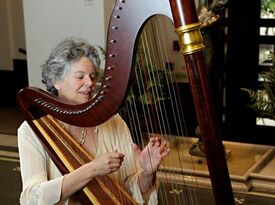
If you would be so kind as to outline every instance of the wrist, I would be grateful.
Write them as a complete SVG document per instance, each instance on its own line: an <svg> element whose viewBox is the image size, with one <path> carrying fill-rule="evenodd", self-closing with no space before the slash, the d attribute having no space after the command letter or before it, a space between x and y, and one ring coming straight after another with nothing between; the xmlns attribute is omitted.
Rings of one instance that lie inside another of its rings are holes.
<svg viewBox="0 0 275 205"><path fill-rule="evenodd" d="M142 169L140 174L142 174L142 176L147 177L151 177L156 173L154 172L149 172L145 170Z"/></svg>
<svg viewBox="0 0 275 205"><path fill-rule="evenodd" d="M149 173L144 170L140 170L139 174L138 175L138 181L139 187L141 191L142 194L144 194L148 192L148 190L150 190L153 186L154 188L154 185L156 181L156 172L150 173Z"/></svg>
<svg viewBox="0 0 275 205"><path fill-rule="evenodd" d="M94 166L92 162L88 162L90 163L87 163L80 167L80 169L83 169L83 172L88 179L90 180L95 177L97 176L95 167Z"/></svg>

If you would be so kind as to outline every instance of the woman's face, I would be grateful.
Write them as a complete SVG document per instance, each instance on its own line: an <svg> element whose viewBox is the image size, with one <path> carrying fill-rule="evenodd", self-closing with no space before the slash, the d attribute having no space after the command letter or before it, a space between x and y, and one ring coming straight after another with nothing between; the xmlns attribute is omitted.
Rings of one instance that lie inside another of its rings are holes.
<svg viewBox="0 0 275 205"><path fill-rule="evenodd" d="M96 83L95 81L96 69L90 60L86 57L82 57L79 61L76 62L71 65L71 68L69 73L65 75L64 80L56 83L55 82L55 87L58 91L58 98L72 104L79 104L84 103L88 101L92 98Z"/></svg>

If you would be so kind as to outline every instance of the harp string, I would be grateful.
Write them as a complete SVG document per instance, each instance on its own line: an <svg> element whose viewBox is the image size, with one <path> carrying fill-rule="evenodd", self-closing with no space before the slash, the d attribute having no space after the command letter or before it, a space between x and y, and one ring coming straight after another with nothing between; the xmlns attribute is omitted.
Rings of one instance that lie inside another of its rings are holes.
<svg viewBox="0 0 275 205"><path fill-rule="evenodd" d="M159 198L160 196L162 202L169 203L167 192L180 189L181 193L172 195L176 203L193 204L197 204L197 191L195 187L186 186L188 182L186 182L184 175L190 177L189 181L193 180L192 184L198 184L195 175L194 165L191 157L188 171L182 166L183 157L180 151L181 147L177 145L181 143L186 147L185 142L179 141L177 137L170 135L171 129L168 119L168 114L165 108L164 99L165 93L160 89L152 89L153 85L158 85L162 80L167 88L170 111L174 119L179 119L185 116L183 112L184 110L182 103L177 99L179 92L179 88L171 83L175 78L174 74L171 73L169 65L167 66L166 62L170 62L174 60L168 53L164 42L168 42L167 31L170 28L163 27L164 18L159 18L155 21L149 22L149 26L145 26L145 31L141 34L138 46L134 72L136 85L131 86L125 108L128 115L128 124L136 142L143 147L146 145L151 135L144 135L144 133L158 133L171 144L176 144L174 149L176 153L179 167L177 170L171 169L167 166L166 160L162 163L162 167L166 170L164 173L164 178L171 186L173 190L160 191ZM177 136L189 135L186 126L185 119L175 120L176 132ZM142 112L143 118L142 123L138 118ZM161 32L157 31L156 28L163 28ZM180 184L184 185L185 189L183 191ZM153 68L158 68L157 72L154 72ZM171 181L177 181L180 183L174 183ZM138 101L142 101L144 103L138 103ZM188 195L188 200L184 195ZM151 106L155 103L155 107ZM179 170L181 174L177 174ZM162 69L160 68L169 68L167 69Z"/></svg>
<svg viewBox="0 0 275 205"><path fill-rule="evenodd" d="M118 143L118 145L120 149L117 148L117 146L116 148L114 144L111 145L113 145L112 150L114 151L123 150L121 149L122 145L120 143ZM119 133L116 125L114 121L113 123L115 124L111 127L114 127L116 129L116 133ZM125 166L123 166L119 168L122 168L125 173L127 173L127 170ZM126 203L123 199L122 195L121 197L120 195L120 199L122 203L122 204ZM120 187L121 186L123 185L119 182L117 181L115 182L119 183ZM116 191L115 190L114 187L113 186L112 192ZM110 129L108 133L114 132L111 130ZM130 190L129 187L125 187L129 190ZM118 142L121 142L119 140L118 140Z"/></svg>
<svg viewBox="0 0 275 205"><path fill-rule="evenodd" d="M170 97L169 104L172 110L173 118L178 120L175 121L176 128L176 135L179 137L183 136L190 136L187 129L185 115L184 111L184 107L181 102L181 101L176 97L180 95L179 90L177 84L171 84L168 82L174 82L175 78L174 73L169 73L170 68L170 64L165 64L165 62L174 62L173 55L170 54L165 47L169 46L169 41L168 32L169 28L166 27L170 24L165 23L165 18L163 17L157 18L156 24L157 22L156 28L164 28L162 32L157 32L158 36L158 42L162 56L162 61L163 67L167 67L165 76L166 78L166 84L168 85L169 99ZM189 176L194 182L192 183L198 185L197 178L195 174L195 169L193 161L191 155L190 160L191 164L187 164L188 171L184 171L182 163L183 159L180 153L181 146L176 146L183 142L183 146L188 149L188 148L185 142L189 140L185 137L185 141L177 142L177 138L172 140L176 140L176 145L174 148L176 150L178 162L180 169L183 174L182 175L181 183L185 184L184 175ZM186 195L188 195L192 204L196 204L197 202L196 186L185 186ZM179 186L175 188L180 189ZM181 116L183 116L182 121ZM165 43L162 42L167 42Z"/></svg>
<svg viewBox="0 0 275 205"><path fill-rule="evenodd" d="M34 121L37 127L43 135L45 139L49 143L50 143L52 147L66 166L69 172L70 172L78 168L82 165L92 160L93 158L89 153L84 150L62 126L62 124L52 117L53 116L48 115L46 116ZM124 197L122 197L122 192L126 192L118 186L114 187L114 183L113 179L105 177L96 177L92 180L93 186L87 186L83 188L83 190L87 196L93 203L98 204L102 204L98 200L98 196L94 195L95 184L99 184L98 189L100 188L112 199L112 203L118 204L119 200L125 202L126 205L130 202ZM104 198L102 202L104 203ZM66 153L65 155L64 150ZM120 191L116 190L119 189Z"/></svg>
<svg viewBox="0 0 275 205"><path fill-rule="evenodd" d="M147 62L145 68L154 69L153 67L156 67L161 68L161 61L163 61L163 60L160 55L160 59L156 57L159 56L156 52L157 50L162 51L161 45L159 41L160 40L158 37L158 32L151 32L150 32L149 28L146 32L146 29L141 39L142 43L142 47L144 55L145 61ZM167 121L168 117L164 118L163 114L167 116L166 112L167 111L160 108L163 104L161 99L163 95L162 90L158 89L147 89L148 95L151 96L152 104L156 105L156 106L153 113L155 118L156 115L159 123L160 124L156 126L159 127L159 130L153 130L152 134L153 133L155 133L159 132L161 136L165 137L165 133L167 133L169 129L169 125ZM154 82L151 84L157 85L160 81L160 77L157 71L157 74L152 73L152 75L149 73L147 81L149 80L149 82ZM149 25L153 27L151 31L156 31L155 28L155 23L152 18ZM164 197L166 201L167 199L167 193L166 191L161 191L160 196ZM173 195L174 199L174 201L179 201L179 195ZM156 45L156 46L150 44L155 41ZM176 188L174 184L172 184L173 189L175 189ZM157 59L161 60L157 62ZM163 163L165 167L165 162L163 162ZM170 175L172 175L173 176L174 175L170 173ZM154 49L149 49L149 48L153 48ZM147 83L147 85L149 84L151 83ZM171 172L170 170L167 172ZM166 140L170 141L169 139ZM151 36L154 35L154 37Z"/></svg>
<svg viewBox="0 0 275 205"><path fill-rule="evenodd" d="M160 43L159 32L152 32L148 29L149 31L145 32L144 37L145 35L144 42L145 46L143 46L144 51L143 52L148 55L145 55L145 58L148 63L147 68L152 69L156 68L159 69L161 68L163 63L162 64L163 59L162 55L160 55L163 50L161 46L162 44ZM165 133L168 133L170 129L167 120L168 118L163 116L167 116L166 110L162 109L163 105L163 101L162 99L164 94L161 89L153 89L149 90L148 88L149 94L151 91L152 99L152 104L156 105L156 106L153 113L158 119L159 125L156 126L159 128L152 133L160 133L160 135L166 137ZM154 73L152 71L152 75L148 75L149 77L149 82L154 82L151 84L158 85L160 82L160 77L159 72ZM152 19L151 23L152 31L157 31L156 28L156 23ZM179 195L173 195L174 199L174 201L179 201ZM165 197L167 192L163 193L159 194ZM152 45L153 39L156 44L156 46ZM175 189L176 188L174 184L172 184L173 189ZM152 49L148 49L148 52L146 52L147 47L148 48L154 48ZM164 83L168 85L167 81ZM157 51L161 51L159 52L157 54ZM166 81L166 79L163 80ZM151 36L153 35L154 37Z"/></svg>
<svg viewBox="0 0 275 205"><path fill-rule="evenodd" d="M127 112L128 113L130 117L128 118L133 119L135 119L130 121L130 128L136 137L136 143L142 147L143 148L145 147L149 140L149 136L147 139L144 137L144 133L142 131L142 126L139 120L139 112L141 109L144 116L144 121L145 129L153 131L153 124L151 118L152 118L149 107L142 103L140 108L138 111L137 99L132 95L131 94L126 104ZM148 84L148 80L147 83L142 77L141 73L139 71L145 64L143 60L145 59L140 56L141 55L137 55L137 59L135 69L134 67L135 76L141 80L136 80L138 87L137 85L138 93L147 93L147 90L145 85ZM168 204L168 202L167 197L163 194L161 194L162 201ZM133 88L132 86L130 89L130 93L134 94ZM152 184L151 184L151 186L157 186ZM147 103L147 99L146 97L146 101ZM141 42L144 43L144 41Z"/></svg>
<svg viewBox="0 0 275 205"><path fill-rule="evenodd" d="M163 61L162 59L162 64L163 62L162 68L168 68L163 70L168 74L165 75L166 81L167 86L168 84L168 89L171 106L173 112L172 112L174 120L175 119L180 119L179 113L180 114L181 112L184 117L182 104L178 101L176 96L179 94L178 86L174 86L174 84L169 85L171 84L168 82L174 82L175 78L174 73L169 74L171 73L167 72L172 69L170 64L169 63L170 62L174 62L175 60L170 52L167 52L167 49L161 49ZM165 19L166 18L162 17L157 19L157 27L160 28L163 24L164 32L158 32L158 35L162 35L158 38L159 44L160 46L167 45L169 45L167 23L165 23ZM186 123L185 122L185 118L183 117L183 122L183 124L181 120L178 120L176 124L176 134L179 136L184 136L184 130L187 131ZM166 43L161 43L161 42L165 42ZM165 62L169 62L166 64ZM187 135L188 137L188 133L186 133ZM174 103L171 102L173 101Z"/></svg>
<svg viewBox="0 0 275 205"><path fill-rule="evenodd" d="M161 68L164 68L166 84L168 88L169 104L169 106L172 110L172 115L174 119L180 119L178 115L176 113L180 114L179 113L179 106L183 107L182 106L182 104L178 102L177 97L175 97L179 94L178 91L176 84L172 84L171 82L174 82L173 74L171 74L170 70L171 72L170 64L166 63L167 62L173 62L172 56L171 54L169 55L166 48L168 44L168 34L164 16L156 19L155 25L156 29L159 28L164 28L163 31L157 32L157 43L160 49L161 59L161 64L162 64ZM176 130L176 135L180 137L180 136L184 136L184 128L182 125L181 120L175 120ZM196 194L191 190L188 188L186 188L186 191L191 200L191 204L196 204ZM183 170L182 167L182 162L181 164L182 158L180 154L179 147L180 146L175 146L179 166L181 171ZM179 203L183 201L187 204L186 197L183 196L183 191L182 194L178 194L178 196L176 200L175 198L176 203ZM174 185L172 185L173 190L178 190L182 191L179 185L178 184ZM166 109L163 109L165 114L165 118L168 119L166 111ZM185 181L182 174L182 183L185 184ZM168 125L169 132L167 133L171 133L170 128ZM187 134L188 136L187 130L188 129L185 129ZM163 108L165 108L165 105L163 105ZM181 116L184 116L183 112ZM185 123L185 119L183 118L183 119ZM173 178L173 173L172 176Z"/></svg>
<svg viewBox="0 0 275 205"><path fill-rule="evenodd" d="M172 29L167 27L172 24L165 23L166 18L162 16L158 17L160 18L156 18L156 22L155 27L157 28L163 28L163 32L157 32L158 36L157 37L158 41L157 41L160 48L162 61L162 67L165 68L166 73L165 75L166 79L166 83L168 86L169 98L170 98L169 102L172 109L173 119L179 119L175 121L176 128L176 135L180 137L183 136L190 136L187 128L184 110L184 108L180 100L176 99L180 94L179 89L176 83L174 84L168 82L174 82L175 78L175 73L168 73L171 69L170 64L166 64L165 62L174 62L175 60L170 52L167 52L166 48L171 42L171 38L168 37L168 31ZM175 147L178 157L178 162L180 169L184 175L182 174L182 183L185 184L185 181L183 177L185 175L189 175L194 180L193 184L198 185L197 178L195 174L195 169L193 161L191 155L190 160L190 164L188 170L190 170L190 174L187 174L187 172L183 171L183 167L182 164L183 158L180 153L180 146ZM186 195L188 195L192 204L198 204L197 193L196 186L186 186ZM179 116L183 116L182 120L179 120L182 118ZM185 143L186 139L182 142ZM168 42L170 38L170 43ZM179 187L176 188L180 189ZM175 143L178 144L180 143ZM181 199L182 200L183 196ZM184 201L187 199L183 200Z"/></svg>

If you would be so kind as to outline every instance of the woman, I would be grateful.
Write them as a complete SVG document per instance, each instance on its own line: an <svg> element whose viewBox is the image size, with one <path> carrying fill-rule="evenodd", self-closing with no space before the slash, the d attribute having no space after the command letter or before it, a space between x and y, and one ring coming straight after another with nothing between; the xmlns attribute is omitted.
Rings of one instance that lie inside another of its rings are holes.
<svg viewBox="0 0 275 205"><path fill-rule="evenodd" d="M20 199L20 204L81 204L72 195L85 186L94 177L108 174L127 190L135 201L139 204L157 204L157 195L155 183L156 173L162 159L171 151L166 146L166 142L158 138L151 138L147 146L141 151L137 145L133 143L128 129L125 123L119 115L115 115L106 122L98 126L86 128L71 125L61 122L64 127L75 139L80 145L94 157L95 159L63 177L48 155L29 125L25 122L18 128L18 141L23 187ZM95 76L100 63L99 56L95 48L94 48L81 39L69 38L61 42L52 52L49 58L42 67L42 82L45 84L48 91L56 95L59 99L72 104L78 104L87 102L92 98L95 87Z"/></svg>

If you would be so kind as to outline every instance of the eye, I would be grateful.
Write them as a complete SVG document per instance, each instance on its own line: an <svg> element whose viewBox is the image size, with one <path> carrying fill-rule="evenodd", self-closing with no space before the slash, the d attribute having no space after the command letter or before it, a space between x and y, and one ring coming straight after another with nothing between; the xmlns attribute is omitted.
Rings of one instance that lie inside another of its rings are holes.
<svg viewBox="0 0 275 205"><path fill-rule="evenodd" d="M90 78L93 82L96 78L96 75L95 74L91 74L90 77Z"/></svg>
<svg viewBox="0 0 275 205"><path fill-rule="evenodd" d="M78 79L83 79L85 77L83 76L79 76Z"/></svg>
<svg viewBox="0 0 275 205"><path fill-rule="evenodd" d="M77 74L74 76L78 79L83 79L84 77L84 75L82 74Z"/></svg>

